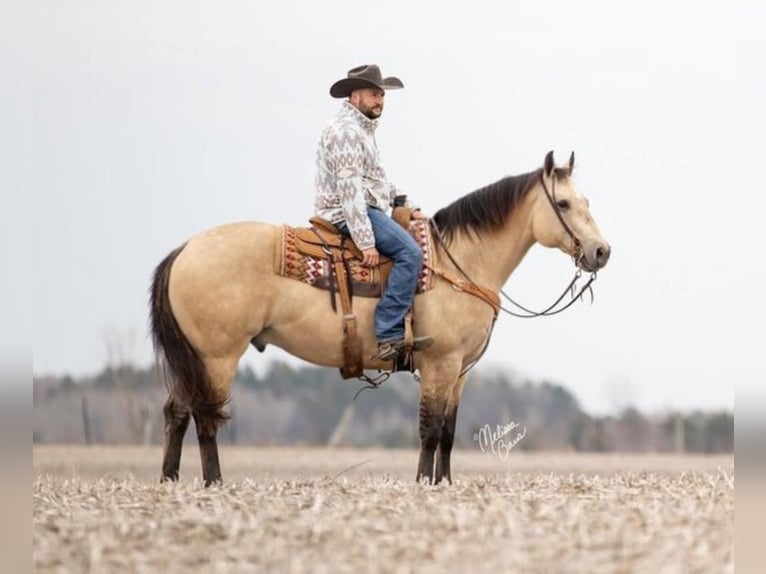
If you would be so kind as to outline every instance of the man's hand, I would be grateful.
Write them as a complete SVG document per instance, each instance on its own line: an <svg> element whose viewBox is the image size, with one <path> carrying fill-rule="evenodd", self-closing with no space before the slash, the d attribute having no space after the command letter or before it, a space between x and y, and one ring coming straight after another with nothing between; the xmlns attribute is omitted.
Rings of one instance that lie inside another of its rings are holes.
<svg viewBox="0 0 766 574"><path fill-rule="evenodd" d="M427 219L428 217L419 210L416 210L412 211L410 216L412 220L416 220Z"/></svg>
<svg viewBox="0 0 766 574"><path fill-rule="evenodd" d="M375 247L370 247L370 248L362 250L363 258L363 264L369 267L373 267L378 265L379 261L379 253Z"/></svg>

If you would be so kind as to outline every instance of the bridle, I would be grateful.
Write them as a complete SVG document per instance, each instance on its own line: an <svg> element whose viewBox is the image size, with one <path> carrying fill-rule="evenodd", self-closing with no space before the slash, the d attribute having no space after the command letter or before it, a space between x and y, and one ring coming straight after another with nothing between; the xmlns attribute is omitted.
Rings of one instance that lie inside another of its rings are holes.
<svg viewBox="0 0 766 574"><path fill-rule="evenodd" d="M500 292L505 299L524 313L519 313L500 305L495 308L495 318L500 311L518 318L528 318L557 315L567 309L576 301L580 299L587 290L593 302L593 293L591 285L597 278L596 271L592 272L587 282L577 292L577 283L582 275L582 270L577 267L573 278L558 298L550 305L541 311L534 311L514 301L502 288ZM565 220L556 201L555 190L555 175L552 180L551 191L546 184L544 173L541 173L541 183L547 199L561 224L570 237L573 243L573 260L576 266L583 259L584 255L581 242ZM435 221L431 218L430 222L433 227L438 242L450 261L457 270L477 291L483 289L476 284L459 264L450 252L442 235ZM571 300L562 307L556 308L568 293L571 293Z"/></svg>
<svg viewBox="0 0 766 574"><path fill-rule="evenodd" d="M561 213L561 209L557 203L555 193L556 176L554 172L552 179L551 191L549 191L545 181L545 177L544 173L541 173L540 180L546 196L554 212L565 230L573 241L573 256L576 264L583 256L582 246L579 239L566 222Z"/></svg>
<svg viewBox="0 0 766 574"><path fill-rule="evenodd" d="M505 308L500 309L506 313L519 318L529 318L555 315L562 312L571 306L575 301L579 300L587 290L593 302L593 291L591 286L597 277L597 273L593 270L588 280L575 295L576 285L582 275L582 270L576 266L575 275L563 292L553 303L542 311L538 312L533 311L516 302L501 289L500 292L506 300L526 314L517 313ZM555 193L556 175L552 177L551 191L546 184L544 172L540 176L542 186L546 196L555 214L572 241L573 246L572 253L573 262L577 266L584 258L582 243L566 222L557 203ZM568 293L571 293L571 300L561 308L555 309Z"/></svg>
<svg viewBox="0 0 766 574"><path fill-rule="evenodd" d="M480 297L493 306L494 316L483 347L477 358L468 365L461 371L460 376L464 375L476 364L486 351L497 319L500 311L518 318L530 318L556 315L567 309L576 301L581 299L584 293L588 291L593 303L593 291L591 286L598 276L594 270L585 284L577 292L577 283L582 275L582 271L578 266L573 278L559 297L550 305L540 312L534 311L514 301L503 289L499 290L503 297L523 313L511 310L501 304L496 305L490 302L486 298ZM573 242L572 258L576 266L583 259L584 255L581 242L566 222L556 201L555 191L556 175L552 179L551 191L545 183L544 170L541 174L541 183L546 196L556 216ZM471 294L487 290L475 283L454 258L448 248L440 230L433 219L429 219L438 242L455 268L473 288ZM571 294L571 300L561 307L557 308L568 292ZM439 273L451 282L456 285L456 282L443 274Z"/></svg>

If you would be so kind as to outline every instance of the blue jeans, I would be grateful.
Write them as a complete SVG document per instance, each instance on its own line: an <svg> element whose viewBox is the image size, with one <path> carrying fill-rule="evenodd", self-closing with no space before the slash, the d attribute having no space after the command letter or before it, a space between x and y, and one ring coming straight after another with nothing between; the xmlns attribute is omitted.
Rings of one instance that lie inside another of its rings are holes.
<svg viewBox="0 0 766 574"><path fill-rule="evenodd" d="M376 307L374 324L376 337L379 343L398 340L404 338L404 317L413 304L418 278L423 262L422 252L412 236L390 217L380 210L368 206L367 211L375 238L375 247L381 254L393 259L394 263L388 279L386 289ZM346 225L344 221L337 226L344 235L350 236Z"/></svg>

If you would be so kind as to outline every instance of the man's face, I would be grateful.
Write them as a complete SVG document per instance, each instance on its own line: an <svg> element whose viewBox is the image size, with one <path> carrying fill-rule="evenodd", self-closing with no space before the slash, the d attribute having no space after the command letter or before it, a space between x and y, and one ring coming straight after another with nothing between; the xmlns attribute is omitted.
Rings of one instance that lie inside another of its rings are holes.
<svg viewBox="0 0 766 574"><path fill-rule="evenodd" d="M350 102L362 113L370 119L378 119L383 112L385 92L381 89L375 88L364 88L353 91L350 96Z"/></svg>

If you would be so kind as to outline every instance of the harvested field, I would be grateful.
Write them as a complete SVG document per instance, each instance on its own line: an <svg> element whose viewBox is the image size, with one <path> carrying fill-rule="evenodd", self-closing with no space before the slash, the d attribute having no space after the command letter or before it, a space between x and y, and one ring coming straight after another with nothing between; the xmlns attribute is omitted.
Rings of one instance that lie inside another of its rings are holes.
<svg viewBox="0 0 766 574"><path fill-rule="evenodd" d="M512 454L505 460L479 451L456 451L452 459L455 484L430 487L413 482L418 452L406 450L278 448L221 448L225 485L206 489L201 487L198 455L193 444L187 444L179 484L158 484L161 450L155 447L34 447L33 522L33 560L36 572L446 572L733 572L734 457L688 457L645 455Z"/></svg>

